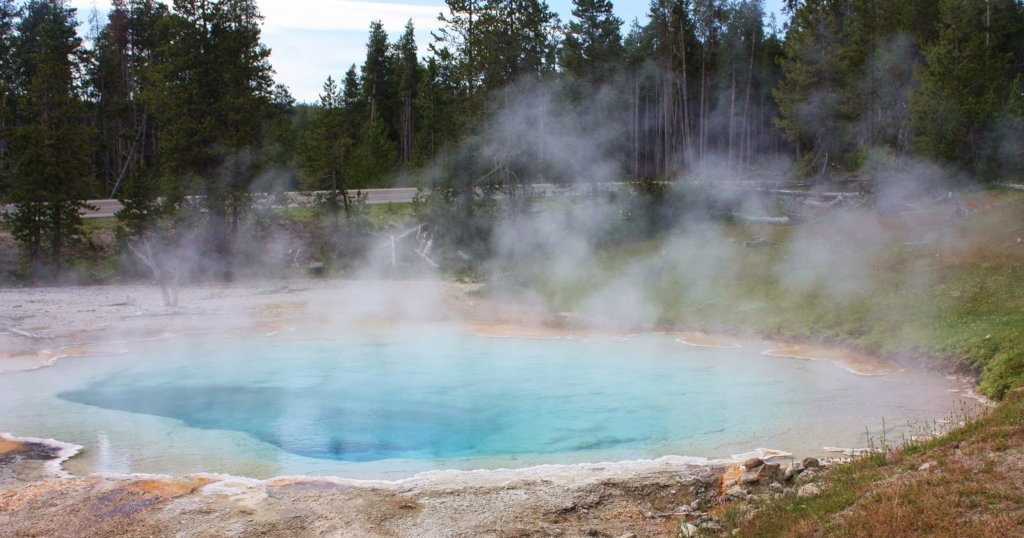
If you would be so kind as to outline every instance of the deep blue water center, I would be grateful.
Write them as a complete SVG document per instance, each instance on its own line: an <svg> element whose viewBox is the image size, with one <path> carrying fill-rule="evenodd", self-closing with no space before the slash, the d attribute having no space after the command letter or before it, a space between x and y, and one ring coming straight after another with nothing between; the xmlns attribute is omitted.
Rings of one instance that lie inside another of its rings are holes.
<svg viewBox="0 0 1024 538"><path fill-rule="evenodd" d="M443 459L511 454L572 452L647 444L689 437L725 427L731 420L721 401L727 390L709 359L679 362L679 354L694 352L675 342L638 337L632 342L535 341L421 334L417 339L385 343L305 342L272 343L224 342L206 351L211 358L198 360L191 351L169 353L149 359L160 366L115 371L83 387L58 393L60 398L80 404L178 419L193 428L237 430L299 456L358 462L392 459ZM712 361L730 370L738 358L717 353ZM782 379L764 380L756 386L765 394ZM742 413L748 421L759 418L756 406ZM700 415L679 411L699 405Z"/></svg>
<svg viewBox="0 0 1024 538"><path fill-rule="evenodd" d="M213 337L163 340L122 355L70 359L37 371L0 375L0 391L11 395L0 402L0 431L61 439L87 446L79 464L87 470L162 472L218 471L254 475L326 473L392 477L430 468L469 468L646 458L670 454L721 457L761 447L802 450L830 445L861 445L865 429L943 416L953 407L952 382L941 377L904 373L875 377L856 375L832 363L767 357L747 349L702 349L681 344L671 335L639 335L621 339L604 338L541 340L472 336L445 326L395 329L383 338Z"/></svg>

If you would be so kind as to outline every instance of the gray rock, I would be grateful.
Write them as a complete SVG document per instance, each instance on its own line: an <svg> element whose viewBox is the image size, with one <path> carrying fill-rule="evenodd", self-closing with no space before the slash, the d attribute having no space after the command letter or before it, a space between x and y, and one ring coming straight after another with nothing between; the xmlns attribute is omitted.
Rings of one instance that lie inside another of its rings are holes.
<svg viewBox="0 0 1024 538"><path fill-rule="evenodd" d="M718 483L719 479L718 475L715 473L706 473L702 475L697 479L703 484L706 485L714 485Z"/></svg>
<svg viewBox="0 0 1024 538"><path fill-rule="evenodd" d="M781 478L782 480L787 482L792 480L798 473L795 469L794 463L786 466L782 473Z"/></svg>
<svg viewBox="0 0 1024 538"><path fill-rule="evenodd" d="M679 529L679 536L687 537L691 537L696 536L699 531L697 527L687 522L681 522Z"/></svg>
<svg viewBox="0 0 1024 538"><path fill-rule="evenodd" d="M817 472L813 470L805 470L796 477L796 482L801 484L805 484L815 479Z"/></svg>
<svg viewBox="0 0 1024 538"><path fill-rule="evenodd" d="M821 493L821 488L816 484L812 483L808 483L800 487L797 492L797 496L803 498L808 498L816 496Z"/></svg>
<svg viewBox="0 0 1024 538"><path fill-rule="evenodd" d="M725 493L727 496L732 497L738 499L747 499L747 493L744 489L737 485L734 485L726 490Z"/></svg>
<svg viewBox="0 0 1024 538"><path fill-rule="evenodd" d="M702 530L709 533L719 533L723 531L722 526L718 522L712 521L707 521L700 524L699 527Z"/></svg>
<svg viewBox="0 0 1024 538"><path fill-rule="evenodd" d="M770 481L776 479L777 475L779 474L780 466L778 463L764 463L757 471L758 476Z"/></svg>
<svg viewBox="0 0 1024 538"><path fill-rule="evenodd" d="M755 471L749 471L741 474L738 481L742 484L752 484L757 483L761 480L759 474Z"/></svg>
<svg viewBox="0 0 1024 538"><path fill-rule="evenodd" d="M754 457L756 458L751 458L745 461L743 465L747 470L750 470L763 465L764 461L762 459Z"/></svg>
<svg viewBox="0 0 1024 538"><path fill-rule="evenodd" d="M805 457L801 462L803 469L816 468L820 467L820 463L818 459L811 457Z"/></svg>

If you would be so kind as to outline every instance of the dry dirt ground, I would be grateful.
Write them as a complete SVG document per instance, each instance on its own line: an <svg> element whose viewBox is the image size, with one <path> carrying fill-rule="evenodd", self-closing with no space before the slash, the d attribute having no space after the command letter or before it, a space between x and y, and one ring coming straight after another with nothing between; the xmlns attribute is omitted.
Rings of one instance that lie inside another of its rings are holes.
<svg viewBox="0 0 1024 538"><path fill-rule="evenodd" d="M56 463L67 455L43 442L8 437L0 441L0 536L616 536L675 536L691 502L714 503L727 463L694 466L672 458L628 465L591 465L539 468L526 472L488 471L435 473L395 482L361 482L332 479L281 478L261 480L221 475L156 476L128 475L67 476ZM289 282L255 283L193 287L182 290L178 307L165 307L156 286L130 285L63 288L0 288L0 372L45 366L57 358L100 352L104 342L212 331L263 333L285 329L291 324L400 319L460 321L501 333L542 336L562 321L528 305L497 304L476 297L471 287L452 283L297 280Z"/></svg>

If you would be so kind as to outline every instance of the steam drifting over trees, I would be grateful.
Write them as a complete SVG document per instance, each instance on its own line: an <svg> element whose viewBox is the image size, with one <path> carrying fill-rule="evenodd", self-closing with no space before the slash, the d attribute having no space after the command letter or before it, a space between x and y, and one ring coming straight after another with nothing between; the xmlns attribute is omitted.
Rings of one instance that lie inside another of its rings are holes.
<svg viewBox="0 0 1024 538"><path fill-rule="evenodd" d="M118 196L127 207L120 216L124 241L150 240L166 248L186 235L202 245L208 275L230 276L239 233L248 218L253 194L273 187L335 192L334 212L349 206L348 190L419 183L462 217L433 219L457 227L475 214L494 215L494 195L503 194L514 212L529 211L526 184L636 180L645 187L647 210L656 211L663 183L696 184L751 177L791 178L815 185L853 177L870 191L878 163L925 158L953 167L974 181L1017 180L1024 171L1024 7L1020 0L891 2L876 0L806 0L786 2L789 18L780 29L759 0L652 0L646 21L621 21L609 0L577 0L563 22L543 0L447 0L433 43L417 44L411 21L392 43L381 21L370 22L365 61L343 73L327 73L321 102L297 104L274 79L268 51L260 39L260 15L253 0L176 1L116 0L106 21L95 21L88 50L75 32L77 14L58 0L0 1L0 198L12 208L4 218L32 265L60 268L63 249L79 232L79 213L86 199ZM600 159L601 173L577 166L585 143ZM467 242L488 232L467 225ZM528 114L510 114L510 107L526 107Z"/></svg>

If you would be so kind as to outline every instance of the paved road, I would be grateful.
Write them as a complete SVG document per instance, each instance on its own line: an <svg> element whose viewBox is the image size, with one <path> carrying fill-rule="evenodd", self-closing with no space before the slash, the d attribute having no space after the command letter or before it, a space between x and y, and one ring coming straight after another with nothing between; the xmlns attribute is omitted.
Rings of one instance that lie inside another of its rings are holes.
<svg viewBox="0 0 1024 538"><path fill-rule="evenodd" d="M114 217L112 216L123 207L117 199L104 199L102 200L89 200L88 203L98 209L95 211L86 211L83 215L84 218Z"/></svg>
<svg viewBox="0 0 1024 538"><path fill-rule="evenodd" d="M402 203L407 203L412 201L417 192L417 188L406 187L404 188L369 189L363 190L367 195L367 204ZM119 201L112 199L88 200L88 203L98 209L94 211L88 211L83 214L83 218L94 218L113 217L122 207ZM531 186L537 194L549 195L565 190L557 186L550 184L535 184ZM299 193L289 193L289 196L296 204L309 198ZM0 210L5 211L11 210L11 206L1 206ZM585 185L577 186L577 190L589 188Z"/></svg>

